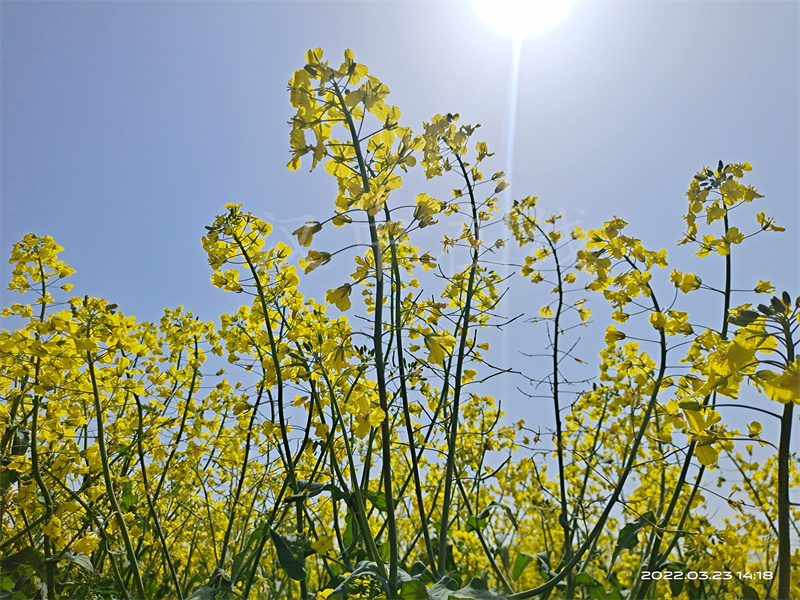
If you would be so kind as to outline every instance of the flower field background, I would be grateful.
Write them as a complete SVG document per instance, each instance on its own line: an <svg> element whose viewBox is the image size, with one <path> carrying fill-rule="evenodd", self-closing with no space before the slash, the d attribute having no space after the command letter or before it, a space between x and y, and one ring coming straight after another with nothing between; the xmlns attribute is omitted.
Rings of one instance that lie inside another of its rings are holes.
<svg viewBox="0 0 800 600"><path fill-rule="evenodd" d="M238 204L227 204L202 238L215 286L242 298L239 310L205 323L181 307L166 310L160 322L138 322L119 305L71 288L57 241L30 233L13 247L11 287L22 299L2 311L21 326L0 333L0 483L2 524L0 598L178 598L185 600L244 598L402 598L407 600L563 598L800 598L798 463L790 445L800 395L800 360L797 356L800 299L755 276L749 289L733 289L732 272L754 235L798 235L775 222L748 163L716 163L688 176L684 231L674 236L695 250L696 264L671 265L668 250L648 248L619 216L588 230L561 228L559 215L539 215L536 197L516 197L504 215L499 200L509 186L502 171L490 169L493 153L456 114L436 115L416 130L404 125L385 84L346 50L344 63L330 65L320 49L309 51L288 85L292 108L289 169L321 167L337 184L329 212L293 231L304 256L269 238L273 227ZM491 346L511 320L504 309L507 268L529 285L546 286L552 301L527 312L538 323L527 349L541 360L524 376L539 395L528 419L511 422L491 389L512 369L495 361ZM329 262L342 268L342 281L317 301L303 294L303 281ZM602 340L602 350L587 380L572 377L581 338ZM403 177L416 170L453 188L446 199L403 187ZM363 228L364 243L319 246L321 231L348 239L347 228ZM748 409L753 417L744 432L726 423L726 406ZM686 307L698 297L715 320L700 323ZM732 517L716 518L710 496L730 506ZM758 403L743 405L739 395L746 387L758 391ZM777 438L761 437L766 419L779 423ZM715 472L722 462L739 474L728 482ZM610 322L592 317L592 306L609 307ZM436 258L442 248L453 257L449 268Z"/></svg>

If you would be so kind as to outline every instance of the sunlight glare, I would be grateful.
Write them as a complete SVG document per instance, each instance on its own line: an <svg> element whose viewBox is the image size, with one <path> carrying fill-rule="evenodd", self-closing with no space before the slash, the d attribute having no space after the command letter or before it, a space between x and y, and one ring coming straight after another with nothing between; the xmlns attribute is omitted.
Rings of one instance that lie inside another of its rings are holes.
<svg viewBox="0 0 800 600"><path fill-rule="evenodd" d="M554 27L569 11L575 0L472 0L476 10L489 27L500 33L512 36L516 40L520 40L525 37L539 34Z"/></svg>

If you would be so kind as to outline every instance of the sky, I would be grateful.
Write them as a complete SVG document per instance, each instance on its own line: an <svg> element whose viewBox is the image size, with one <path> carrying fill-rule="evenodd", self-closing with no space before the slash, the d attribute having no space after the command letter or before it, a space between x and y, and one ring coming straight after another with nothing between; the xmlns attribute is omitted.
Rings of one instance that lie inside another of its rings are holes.
<svg viewBox="0 0 800 600"><path fill-rule="evenodd" d="M757 236L737 259L734 280L749 288L759 279L771 280L778 289L800 294L798 231L798 3L790 2L578 2L561 24L521 46L514 157L505 157L512 55L512 41L486 27L469 2L49 2L4 0L0 8L0 251L5 258L23 234L50 235L65 248L63 258L76 270L74 294L102 296L139 320L158 320L164 307L182 305L209 321L245 299L213 288L200 237L226 203L235 202L275 225L272 241L298 246L289 233L306 221L331 216L336 185L325 172L287 171L290 108L286 87L294 69L302 68L306 49L320 47L337 66L346 47L391 88L390 101L404 112L400 123L421 131L421 123L437 113L460 113L462 123L482 123L474 139L484 139L497 154L486 170L510 169L514 176L506 199L538 195L543 213L561 212L565 228L593 228L617 214L630 223L629 232L651 248L670 248L672 266L693 271L689 249L672 250L682 231L688 183L698 169L718 162L750 162L754 168L745 180L766 196L758 206L787 228L786 233ZM534 313L548 300L546 291L513 285L505 314ZM317 297L346 281L351 262L319 270L307 278ZM401 201L438 184L411 177L397 195ZM0 267L0 305L17 301L17 294L5 290L11 269L4 258ZM327 231L318 238L331 249L349 244ZM752 217L742 229L754 231Z"/></svg>

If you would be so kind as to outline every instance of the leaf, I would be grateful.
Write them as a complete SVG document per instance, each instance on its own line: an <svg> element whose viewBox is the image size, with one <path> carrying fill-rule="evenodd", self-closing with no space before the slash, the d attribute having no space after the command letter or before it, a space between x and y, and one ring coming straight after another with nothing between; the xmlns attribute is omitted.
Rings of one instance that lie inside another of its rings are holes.
<svg viewBox="0 0 800 600"><path fill-rule="evenodd" d="M550 562L551 553L550 549L536 554L535 557L538 560L540 573L545 580L551 578L556 575L552 570Z"/></svg>
<svg viewBox="0 0 800 600"><path fill-rule="evenodd" d="M428 600L427 590L424 584L420 580L412 579L403 583L400 588L400 597L403 600Z"/></svg>
<svg viewBox="0 0 800 600"><path fill-rule="evenodd" d="M626 524L622 529L619 534L616 546L613 553L612 560L612 565L621 551L633 549L639 543L638 532L643 528L649 525L653 525L656 520L651 510L647 512L631 523Z"/></svg>
<svg viewBox="0 0 800 600"><path fill-rule="evenodd" d="M489 505L489 507L496 506L504 510L506 513L509 519L512 523L515 529L518 529L518 524L515 516L513 512L510 507L504 504L500 503L496 501L492 501Z"/></svg>
<svg viewBox="0 0 800 600"><path fill-rule="evenodd" d="M512 571L512 578L515 582L518 580L528 565L534 560L535 556L524 552L519 552L516 557Z"/></svg>
<svg viewBox="0 0 800 600"><path fill-rule="evenodd" d="M581 572L576 575L574 579L575 583L579 585L589 586L593 586L597 584L596 580L588 574L584 572Z"/></svg>
<svg viewBox="0 0 800 600"><path fill-rule="evenodd" d="M574 579L575 583L585 587L589 593L589 597L595 600L606 600L607 596L607 593L603 585L590 575L584 572L581 572L576 575Z"/></svg>
<svg viewBox="0 0 800 600"><path fill-rule="evenodd" d="M120 508L123 512L129 512L134 507L137 502L138 498L133 492L133 487L132 482L125 482L123 485L123 489L121 497Z"/></svg>
<svg viewBox="0 0 800 600"><path fill-rule="evenodd" d="M493 500L477 515L469 515L466 520L467 524L467 531L482 530L485 526L493 508L496 507L503 509L512 523L515 529L518 529L518 524L515 516L511 508L506 505Z"/></svg>
<svg viewBox="0 0 800 600"><path fill-rule="evenodd" d="M353 513L349 509L345 518L346 526L343 535L343 541L345 548L349 548L353 544L357 534L357 524Z"/></svg>
<svg viewBox="0 0 800 600"><path fill-rule="evenodd" d="M220 590L216 589L210 587L205 585L202 585L197 587L193 590L191 595L184 600L209 600L215 597Z"/></svg>
<svg viewBox="0 0 800 600"><path fill-rule="evenodd" d="M417 560L411 567L410 575L415 579L421 580L422 582L435 583L436 577L427 565Z"/></svg>
<svg viewBox="0 0 800 600"><path fill-rule="evenodd" d="M760 600L759 596L756 590L748 585L740 579L739 582L741 586L742 590L742 600Z"/></svg>
<svg viewBox="0 0 800 600"><path fill-rule="evenodd" d="M26 565L32 567L43 579L45 575L45 567L44 556L42 552L29 546L12 555L0 560L0 571L8 573L13 573L20 567Z"/></svg>
<svg viewBox="0 0 800 600"><path fill-rule="evenodd" d="M376 563L371 561L362 561L357 564L355 569L345 578L339 584L327 598L331 599L340 597L346 594L348 584L351 580L368 575L379 581L385 591L388 590L388 581L380 575ZM398 579L404 582L411 579L410 575L402 570L398 570Z"/></svg>
<svg viewBox="0 0 800 600"><path fill-rule="evenodd" d="M680 563L673 561L668 561L663 563L656 568L657 571L661 571L665 569L676 573L680 573L683 577L683 569L686 565L684 563ZM684 579L673 578L668 580L668 581L672 596L677 597L682 592L684 585Z"/></svg>
<svg viewBox="0 0 800 600"><path fill-rule="evenodd" d="M94 574L94 567L89 557L82 553L75 553L70 550L66 550L61 554L60 559L68 560L77 565L86 571Z"/></svg>
<svg viewBox="0 0 800 600"><path fill-rule="evenodd" d="M482 579L476 577L471 579L469 583L464 587L460 589L451 592L446 596L447 600L506 600L503 596L497 595L488 590L488 587Z"/></svg>
<svg viewBox="0 0 800 600"><path fill-rule="evenodd" d="M326 488L325 484L303 480L298 480L297 485L298 493L292 495L285 498L285 502L289 502L313 497L321 493Z"/></svg>
<svg viewBox="0 0 800 600"><path fill-rule="evenodd" d="M457 588L457 584L454 579L447 577L443 577L440 581L428 589L428 596L430 600L447 600L450 596Z"/></svg>
<svg viewBox="0 0 800 600"><path fill-rule="evenodd" d="M487 522L487 518L480 518L480 516L468 515L466 518L466 528L467 532L477 531L482 530L486 526Z"/></svg>
<svg viewBox="0 0 800 600"><path fill-rule="evenodd" d="M239 582L239 576L243 569L249 562L248 554L251 546L261 540L266 534L268 530L266 522L261 522L251 533L246 543L239 553L234 556L231 569L231 580L235 583Z"/></svg>
<svg viewBox="0 0 800 600"><path fill-rule="evenodd" d="M386 498L384 493L374 491L370 490L366 490L362 492L365 497L369 499L373 506L382 512L385 512L387 508Z"/></svg>
<svg viewBox="0 0 800 600"><path fill-rule="evenodd" d="M271 538L275 546L277 552L280 565L290 578L299 581L304 580L306 576L305 567L292 552L285 537L273 530L271 533Z"/></svg>

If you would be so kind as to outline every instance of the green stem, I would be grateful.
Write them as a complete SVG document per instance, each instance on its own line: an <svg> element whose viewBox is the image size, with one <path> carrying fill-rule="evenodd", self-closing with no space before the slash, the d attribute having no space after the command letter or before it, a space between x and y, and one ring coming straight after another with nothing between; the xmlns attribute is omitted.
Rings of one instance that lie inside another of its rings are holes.
<svg viewBox="0 0 800 600"><path fill-rule="evenodd" d="M653 382L651 394L638 431L631 445L629 455L619 479L605 508L594 527L578 550L576 550L572 558L557 575L541 585L509 596L507 600L523 600L548 592L567 576L568 574L580 561L584 553L591 547L604 528L607 520L620 497L624 486L637 460L638 451L650 421L651 416L655 408L660 387L665 375L667 364L667 347L665 331L659 330L660 348L659 370L657 376ZM660 308L653 290L649 288L655 312L660 312Z"/></svg>
<svg viewBox="0 0 800 600"><path fill-rule="evenodd" d="M386 517L390 548L389 591L390 595L397 591L398 563L398 552L397 531L393 491L391 452L391 431L389 425L389 413L382 340L384 284L383 258L375 217L368 213L370 240L376 275L374 306L375 307L373 341L380 408L384 411L384 419L381 424L382 464L382 472L384 491L386 502ZM370 192L370 181L357 130L338 84L333 82L334 90L349 129L353 146L357 159L364 193ZM370 533L368 528L365 533Z"/></svg>
<svg viewBox="0 0 800 600"><path fill-rule="evenodd" d="M179 600L183 600L183 595L176 571L160 525L160 521L152 498L149 492L149 485L145 460L145 454L143 444L144 433L143 430L143 408L139 396L134 394L137 407L138 424L137 425L137 444L142 472L142 479L145 492L145 496L154 526L162 548L167 565L175 586L175 590Z"/></svg>
<svg viewBox="0 0 800 600"><path fill-rule="evenodd" d="M408 440L415 494L422 533L431 570L436 573L435 555L429 529L424 503L423 493L412 420L409 407L409 401L406 380L402 332L403 324L401 307L402 303L402 289L400 282L399 262L397 256L396 242L390 233L390 244L394 282L394 327L397 338L397 348L400 385L400 393L402 401L404 421ZM390 221L390 213L385 206L386 221Z"/></svg>
<svg viewBox="0 0 800 600"><path fill-rule="evenodd" d="M447 437L448 446L443 500L441 510L441 520L439 534L438 574L443 577L447 564L447 534L449 527L449 515L452 498L452 485L455 467L456 446L458 434L458 419L461 393L463 364L465 359L472 301L478 267L478 246L480 239L479 222L473 188L469 181L469 177L460 155L456 153L455 155L467 185L472 211L475 242L476 246L473 251L462 316L456 371L454 375L452 408L450 412L449 433Z"/></svg>
<svg viewBox="0 0 800 600"><path fill-rule="evenodd" d="M668 545L667 551L659 555L661 545L665 532L670 529L670 522L678 501L683 496L682 489L686 481L696 446L696 441L692 440L688 448L682 468L667 510L661 520L651 551L646 568L652 571L656 569L660 556L666 558L677 543L681 534L676 533ZM725 282L721 334L722 340L727 339L728 324L728 312L730 307L732 284L732 264L730 250L725 257ZM692 487L689 498L681 517L677 531L681 531L691 509L691 503L698 490L706 467L701 465ZM637 600L641 600L652 583L652 580L636 580L642 584ZM715 394L710 394L704 398L703 406L714 406ZM726 236L729 229L728 212L726 207L723 223Z"/></svg>
<svg viewBox="0 0 800 600"><path fill-rule="evenodd" d="M781 424L778 458L778 488L777 492L778 526L779 543L778 548L778 584L777 597L782 600L790 598L791 587L791 550L790 527L791 522L789 489L790 485L790 473L789 466L791 433L794 404L791 399L784 405ZM784 319L783 325L787 355L787 367L794 364L794 346L792 338L789 319Z"/></svg>
<svg viewBox="0 0 800 600"><path fill-rule="evenodd" d="M97 438L106 492L123 539L130 563L129 568L133 576L137 591L141 600L145 600L147 596L141 576L134 547L123 515L118 502L111 475L110 466L105 440L103 413L94 365L94 361L91 352L87 351L86 356L92 387L92 392L97 424Z"/></svg>
<svg viewBox="0 0 800 600"><path fill-rule="evenodd" d="M559 389L559 357L560 323L564 303L563 280L560 262L555 244L534 219L533 224L544 238L549 246L555 262L558 286L558 293L557 310L555 311L552 362L552 388L556 429L556 441L559 472L559 483L561 510L559 521L563 531L564 541L563 555L562 562L569 563L572 557L572 549L571 545L572 537L569 521L563 441L562 434L562 424L560 414ZM567 574L566 598L573 598L575 590L574 573L570 569Z"/></svg>

